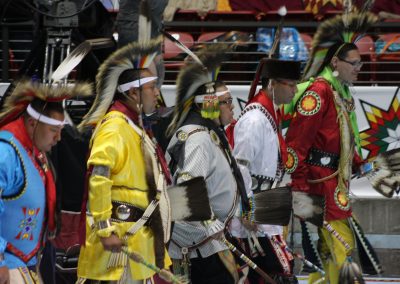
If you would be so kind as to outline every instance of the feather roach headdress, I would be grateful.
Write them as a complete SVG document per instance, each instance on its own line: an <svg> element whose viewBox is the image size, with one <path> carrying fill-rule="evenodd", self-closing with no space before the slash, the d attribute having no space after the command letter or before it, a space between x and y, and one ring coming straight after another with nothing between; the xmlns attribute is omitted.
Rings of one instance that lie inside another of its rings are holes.
<svg viewBox="0 0 400 284"><path fill-rule="evenodd" d="M109 56L100 67L96 77L96 97L91 108L77 129L83 130L86 126L94 125L105 115L113 100L118 86L118 79L123 72L130 69L137 70L147 69L149 67L157 53L161 42L161 37L142 43L131 43L119 49Z"/></svg>
<svg viewBox="0 0 400 284"><path fill-rule="evenodd" d="M14 120L24 113L28 106L34 99L38 99L49 102L60 102L66 99L77 97L87 97L92 95L92 85L85 83L78 83L71 87L63 86L59 87L44 85L40 83L27 80L18 82L11 94L5 99L3 107L0 113L0 127Z"/></svg>
<svg viewBox="0 0 400 284"><path fill-rule="evenodd" d="M195 59L187 64L181 71L178 76L176 86L177 84L177 95L173 119L167 131L167 135L172 135L182 124L186 118L195 101L195 97L199 95L216 94L213 86L213 82L216 73L217 73L222 62L226 57L226 53L230 49L228 45L222 44L215 44L202 50Z"/></svg>
<svg viewBox="0 0 400 284"><path fill-rule="evenodd" d="M335 45L340 49L341 47L340 43L344 44L347 43L355 43L364 35L368 28L378 20L378 17L368 11L374 1L365 1L364 5L359 12L352 11L354 7L350 1L344 1L343 5L344 9L343 14L327 20L320 24L313 39L310 58L305 68L303 78L306 79L318 75L323 62L328 53L329 49Z"/></svg>

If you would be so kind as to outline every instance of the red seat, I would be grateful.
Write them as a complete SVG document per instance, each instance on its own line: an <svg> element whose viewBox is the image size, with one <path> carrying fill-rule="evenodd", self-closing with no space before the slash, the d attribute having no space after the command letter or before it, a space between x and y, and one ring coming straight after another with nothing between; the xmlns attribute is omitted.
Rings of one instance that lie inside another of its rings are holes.
<svg viewBox="0 0 400 284"><path fill-rule="evenodd" d="M166 38L164 38L164 52L163 57L165 61L165 64L164 64L166 68L178 68L182 66L183 64L183 60L186 56L186 54L178 47L177 47L175 43ZM169 33L187 47L190 48L194 45L194 40L191 34L183 32L171 32ZM178 55L183 55L183 58L182 56Z"/></svg>
<svg viewBox="0 0 400 284"><path fill-rule="evenodd" d="M312 46L312 39L313 39L309 34L301 33L300 34L300 35L307 48L308 51L310 51Z"/></svg>
<svg viewBox="0 0 400 284"><path fill-rule="evenodd" d="M394 43L398 45L400 44L400 33L391 33L389 34L383 34L378 37L377 41L383 41L384 47L380 50L376 50L376 57L377 63L378 75L382 73L382 79L386 81L398 82L399 81L400 59L400 51L392 51L388 50L390 46Z"/></svg>
<svg viewBox="0 0 400 284"><path fill-rule="evenodd" d="M226 33L224 32L208 32L200 35L197 41L198 43L211 42L215 39L224 34Z"/></svg>
<svg viewBox="0 0 400 284"><path fill-rule="evenodd" d="M361 71L366 71L366 67L369 66L369 68L370 76L361 76L360 80L364 79L362 77L369 78L370 81L375 81L376 79L376 60L375 45L373 39L369 36L364 36L356 42L356 45L363 60L364 61L366 61Z"/></svg>
<svg viewBox="0 0 400 284"><path fill-rule="evenodd" d="M356 42L356 44L361 55L364 55L375 56L375 45L373 39L369 36L365 36Z"/></svg>
<svg viewBox="0 0 400 284"><path fill-rule="evenodd" d="M177 45L168 39L166 37L164 40L164 59L174 58L175 57L182 53L182 50L176 46ZM171 32L169 33L187 47L189 48L193 46L194 42L194 40L191 34L183 32Z"/></svg>

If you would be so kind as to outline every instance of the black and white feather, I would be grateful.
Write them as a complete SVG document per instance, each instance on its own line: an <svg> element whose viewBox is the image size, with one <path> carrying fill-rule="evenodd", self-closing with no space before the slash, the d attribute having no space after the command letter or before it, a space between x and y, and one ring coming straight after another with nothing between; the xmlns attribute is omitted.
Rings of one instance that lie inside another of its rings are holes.
<svg viewBox="0 0 400 284"><path fill-rule="evenodd" d="M87 41L85 41L80 44L70 53L67 56L60 64L57 68L51 75L50 82L54 82L54 83L59 81L66 77L83 59L90 51L91 49L91 44Z"/></svg>
<svg viewBox="0 0 400 284"><path fill-rule="evenodd" d="M208 195L205 181L203 177L196 177L194 178L167 189L168 194L171 206L171 221L199 221L210 220L213 216Z"/></svg>
<svg viewBox="0 0 400 284"><path fill-rule="evenodd" d="M286 16L287 12L287 10L285 6L283 6L278 9L278 13L281 17L280 21L276 29L276 30L273 43L271 49L270 49L268 58L274 58L272 57L279 58L279 53L280 39L283 27L284 17Z"/></svg>
<svg viewBox="0 0 400 284"><path fill-rule="evenodd" d="M380 193L386 197L391 198L400 185L400 149L394 149L387 152L378 155L373 162L373 170L366 175L375 190Z"/></svg>
<svg viewBox="0 0 400 284"><path fill-rule="evenodd" d="M193 52L186 46L176 38L174 36L163 30L161 32L166 38L172 42L179 48L184 52L190 56L193 60L201 65L203 65L203 64L196 54Z"/></svg>
<svg viewBox="0 0 400 284"><path fill-rule="evenodd" d="M142 43L148 42L150 40L151 36L152 25L151 22L151 10L147 0L141 0L140 7L140 12L138 22L138 41Z"/></svg>

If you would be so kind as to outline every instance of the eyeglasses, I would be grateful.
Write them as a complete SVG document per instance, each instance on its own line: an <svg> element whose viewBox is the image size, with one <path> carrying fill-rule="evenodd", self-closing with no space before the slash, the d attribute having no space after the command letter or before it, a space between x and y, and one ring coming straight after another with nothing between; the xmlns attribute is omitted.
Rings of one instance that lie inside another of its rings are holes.
<svg viewBox="0 0 400 284"><path fill-rule="evenodd" d="M233 98L231 97L225 100L221 101L219 101L220 106L221 105L225 105L223 104L231 105L233 102Z"/></svg>
<svg viewBox="0 0 400 284"><path fill-rule="evenodd" d="M348 61L344 59L340 58L338 59L340 60L347 63L351 65L355 68L361 68L363 64L363 62L359 61Z"/></svg>

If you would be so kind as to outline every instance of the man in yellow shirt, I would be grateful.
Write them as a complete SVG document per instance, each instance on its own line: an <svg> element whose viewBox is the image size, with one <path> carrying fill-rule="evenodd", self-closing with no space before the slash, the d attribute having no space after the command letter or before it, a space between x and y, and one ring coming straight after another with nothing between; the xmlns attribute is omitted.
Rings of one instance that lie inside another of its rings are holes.
<svg viewBox="0 0 400 284"><path fill-rule="evenodd" d="M149 115L155 111L159 91L156 85L157 77L150 72L148 68L158 48L160 41L155 39L147 44L131 43L112 54L101 66L97 75L96 91L97 95L92 107L79 126L81 130L91 126L95 127L90 145L90 155L88 161L88 192L86 226L86 243L81 249L78 266L78 282L83 283L87 280L106 281L118 281L118 283L144 283L150 279L154 280L154 271L143 265L128 259L122 250L126 249L139 255L149 264L161 268L168 267L171 263L164 246L164 233L159 209L155 204L159 197L157 189L162 191L169 182L169 174L163 157L158 150L141 118L142 115Z"/></svg>

